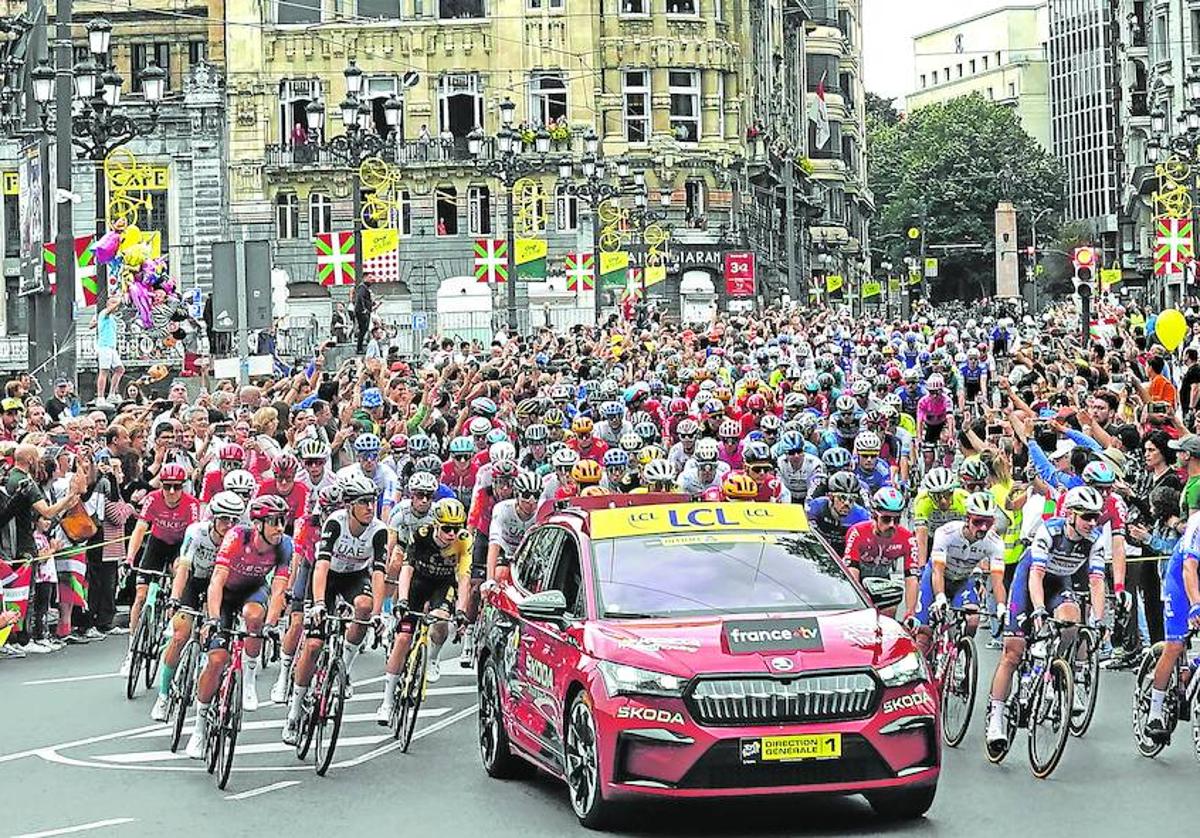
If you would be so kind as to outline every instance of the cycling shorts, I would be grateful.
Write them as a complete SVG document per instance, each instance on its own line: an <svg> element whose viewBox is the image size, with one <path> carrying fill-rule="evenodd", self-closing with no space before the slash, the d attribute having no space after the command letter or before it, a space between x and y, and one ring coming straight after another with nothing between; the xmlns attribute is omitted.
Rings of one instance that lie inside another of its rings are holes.
<svg viewBox="0 0 1200 838"><path fill-rule="evenodd" d="M1188 634L1188 618L1190 607L1190 602L1181 581L1168 577L1163 582L1162 592L1163 610L1164 638L1169 642L1182 642Z"/></svg>
<svg viewBox="0 0 1200 838"><path fill-rule="evenodd" d="M200 578L193 575L188 578L180 600L181 606L195 610L202 610L205 601L206 601L210 578Z"/></svg>
<svg viewBox="0 0 1200 838"><path fill-rule="evenodd" d="M1031 563L1023 560L1017 567L1012 586L1009 591L1009 608L1003 632L1005 636L1024 637L1027 621L1031 616L1032 608L1029 597L1029 579ZM1079 597L1074 588L1072 578L1066 577L1044 575L1043 583L1045 610L1052 616L1063 603L1078 603Z"/></svg>
<svg viewBox="0 0 1200 838"><path fill-rule="evenodd" d="M398 631L413 634L417 624L417 614L445 606L452 594L455 584L454 580L437 580L414 574L411 581L408 600L410 613L398 624ZM447 610L454 609L452 604Z"/></svg>
<svg viewBox="0 0 1200 838"><path fill-rule="evenodd" d="M353 605L355 599L361 595L372 596L371 572L368 568L364 570L345 573L328 572L326 578L325 603L327 612L331 613L335 611L339 596L349 604Z"/></svg>
<svg viewBox="0 0 1200 838"><path fill-rule="evenodd" d="M924 426L924 435L923 440L925 444L935 444L939 442L943 431L947 424L943 421L942 423L935 424L927 422Z"/></svg>
<svg viewBox="0 0 1200 838"><path fill-rule="evenodd" d="M487 558L489 547L489 534L475 529L473 536L471 562L471 578L486 578Z"/></svg>
<svg viewBox="0 0 1200 838"><path fill-rule="evenodd" d="M167 570L180 553L181 544L170 544L159 539L151 534L147 534L141 555L138 559L137 566L139 571L163 572ZM152 578L142 573L138 573L136 583L140 585L148 585Z"/></svg>
<svg viewBox="0 0 1200 838"><path fill-rule="evenodd" d="M241 588L224 588L219 621L220 631L213 633L209 640L208 651L228 648L231 638L225 633L233 628L245 605L253 603L266 607L269 601L270 591L269 583L265 581Z"/></svg>
<svg viewBox="0 0 1200 838"><path fill-rule="evenodd" d="M950 606L955 609L973 608L978 610L979 604L978 589L969 576L958 580L944 577L944 591ZM929 626L929 612L935 597L932 586L933 562L927 562L922 572L919 586L918 605L915 616L920 625Z"/></svg>

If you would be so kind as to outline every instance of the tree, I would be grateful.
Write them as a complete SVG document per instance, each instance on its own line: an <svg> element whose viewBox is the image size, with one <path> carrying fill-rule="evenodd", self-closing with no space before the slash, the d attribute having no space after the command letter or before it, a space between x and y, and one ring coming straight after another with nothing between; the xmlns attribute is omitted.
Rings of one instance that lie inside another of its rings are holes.
<svg viewBox="0 0 1200 838"><path fill-rule="evenodd" d="M864 102L868 132L872 131L876 127L889 127L897 125L901 122L903 116L895 106L895 98L885 98L867 91Z"/></svg>
<svg viewBox="0 0 1200 838"><path fill-rule="evenodd" d="M926 245L980 244L984 250L941 251L943 275L955 278L960 289L980 289L987 294L994 286L994 210L999 200L1008 199L1020 208L1062 209L1063 177L1056 161L1023 130L1014 111L976 94L925 107L890 125L883 116L870 122L868 133L868 173L878 212L873 234L877 256L899 261L904 255L904 231L922 217ZM933 296L955 296L957 290L940 286ZM1056 233L1048 227L1039 227L1039 237L1046 241Z"/></svg>

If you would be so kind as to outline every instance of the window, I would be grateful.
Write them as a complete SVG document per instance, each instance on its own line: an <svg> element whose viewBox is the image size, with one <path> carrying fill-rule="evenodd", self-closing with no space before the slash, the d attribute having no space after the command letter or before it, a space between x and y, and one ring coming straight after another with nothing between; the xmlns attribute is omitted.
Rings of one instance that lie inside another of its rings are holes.
<svg viewBox="0 0 1200 838"><path fill-rule="evenodd" d="M468 227L470 235L488 235L492 233L490 191L487 186L469 186L468 191Z"/></svg>
<svg viewBox="0 0 1200 838"><path fill-rule="evenodd" d="M436 226L435 233L439 236L449 236L458 235L458 216L457 193L456 188L451 185L438 186L435 192L435 208Z"/></svg>
<svg viewBox="0 0 1200 838"><path fill-rule="evenodd" d="M276 12L276 22L282 24L303 24L320 23L322 19L321 10L322 0L275 0Z"/></svg>
<svg viewBox="0 0 1200 838"><path fill-rule="evenodd" d="M986 71L989 69L989 56L983 56L981 60L982 62L982 69Z"/></svg>
<svg viewBox="0 0 1200 838"><path fill-rule="evenodd" d="M927 74L920 74L920 88L927 88Z"/></svg>
<svg viewBox="0 0 1200 838"><path fill-rule="evenodd" d="M10 195L6 186L3 205L4 221L4 257L14 258L20 256L20 239L19 196L14 190Z"/></svg>
<svg viewBox="0 0 1200 838"><path fill-rule="evenodd" d="M666 0L666 7L668 15L675 15L694 16L698 15L698 0Z"/></svg>
<svg viewBox="0 0 1200 838"><path fill-rule="evenodd" d="M722 0L713 0L713 17L716 22L721 23L723 22L723 11Z"/></svg>
<svg viewBox="0 0 1200 838"><path fill-rule="evenodd" d="M986 92L988 100L994 100L994 87L988 87Z"/></svg>
<svg viewBox="0 0 1200 838"><path fill-rule="evenodd" d="M395 76L372 76L365 79L364 92L372 110L372 119L376 132L380 136L386 136L389 130L385 105L392 96L400 94L399 82ZM404 113L401 109L400 122L397 127L397 136L403 136L404 122L403 117Z"/></svg>
<svg viewBox="0 0 1200 838"><path fill-rule="evenodd" d="M697 180L686 180L685 187L686 220L689 226L696 227L704 227L706 204L705 185L703 181Z"/></svg>
<svg viewBox="0 0 1200 838"><path fill-rule="evenodd" d="M277 237L281 239L291 239L299 237L299 205L298 196L294 193L279 193L275 200Z"/></svg>
<svg viewBox="0 0 1200 838"><path fill-rule="evenodd" d="M329 196L318 192L312 192L309 197L309 229L312 236L323 233L328 233L332 231L332 201Z"/></svg>
<svg viewBox="0 0 1200 838"><path fill-rule="evenodd" d="M573 231L578 229L579 224L578 211L578 201L577 196L570 192L564 184L560 184L556 187L555 194L556 218L557 230L561 232Z"/></svg>
<svg viewBox="0 0 1200 838"><path fill-rule="evenodd" d="M644 143L648 141L650 133L650 75L647 70L625 71L623 81L624 116L625 136L628 143Z"/></svg>
<svg viewBox="0 0 1200 838"><path fill-rule="evenodd" d="M481 18L485 16L484 5L484 0L439 0L438 4L439 18L443 20Z"/></svg>
<svg viewBox="0 0 1200 838"><path fill-rule="evenodd" d="M169 194L166 182L161 187L143 190L142 196L147 202L137 210L134 222L142 230L161 231L161 247L164 253L170 245L169 236L170 231Z"/></svg>
<svg viewBox="0 0 1200 838"><path fill-rule="evenodd" d="M285 79L280 84L279 129L280 144L289 145L295 141L294 136L306 135L307 129L306 108L310 101L321 98L319 82L314 79ZM301 132L295 131L298 125ZM324 137L318 137L319 142Z"/></svg>
<svg viewBox="0 0 1200 838"><path fill-rule="evenodd" d="M535 530L526 541L519 553L516 564L516 582L531 593L537 593L549 589L550 577L563 540L566 534L561 527L549 526Z"/></svg>
<svg viewBox="0 0 1200 838"><path fill-rule="evenodd" d="M400 234L403 236L412 236L412 202L411 193L408 189L400 191L399 200L400 225Z"/></svg>
<svg viewBox="0 0 1200 838"><path fill-rule="evenodd" d="M1016 84L1011 81L1008 85L1008 94L1009 98L1016 98Z"/></svg>
<svg viewBox="0 0 1200 838"><path fill-rule="evenodd" d="M527 7L534 10L547 9L554 11L563 9L565 0L527 0Z"/></svg>
<svg viewBox="0 0 1200 838"><path fill-rule="evenodd" d="M650 0L619 0L620 15L649 15L649 10L648 5Z"/></svg>
<svg viewBox="0 0 1200 838"><path fill-rule="evenodd" d="M1191 33L1192 54L1200 53L1200 10L1192 9L1190 13Z"/></svg>
<svg viewBox="0 0 1200 838"><path fill-rule="evenodd" d="M585 589L582 583L582 575L579 557L579 549L574 537L565 533L560 542L556 557L549 574L549 583L547 589L561 591L567 604L568 614L581 618L586 616L586 606Z"/></svg>
<svg viewBox="0 0 1200 838"><path fill-rule="evenodd" d="M963 75L963 66L960 62L957 66L957 77L962 79Z"/></svg>
<svg viewBox="0 0 1200 838"><path fill-rule="evenodd" d="M131 62L131 92L137 93L142 91L142 72L152 61L166 72L165 88L170 89L170 43L154 43L152 44L134 44L132 49Z"/></svg>
<svg viewBox="0 0 1200 838"><path fill-rule="evenodd" d="M717 71L717 98L718 120L718 137L724 139L726 131L725 104L725 75L722 71Z"/></svg>
<svg viewBox="0 0 1200 838"><path fill-rule="evenodd" d="M401 15L401 0L357 0L357 14L360 18L379 19L398 19Z"/></svg>
<svg viewBox="0 0 1200 838"><path fill-rule="evenodd" d="M932 72L932 83L936 86L939 82L939 74L936 70Z"/></svg>
<svg viewBox="0 0 1200 838"><path fill-rule="evenodd" d="M971 59L969 65L971 74L975 74L977 71L977 62L975 59Z"/></svg>
<svg viewBox="0 0 1200 838"><path fill-rule="evenodd" d="M461 140L465 152L465 138L475 127L484 125L482 84L478 74L450 74L441 76L438 83L439 133Z"/></svg>
<svg viewBox="0 0 1200 838"><path fill-rule="evenodd" d="M555 73L535 73L530 80L530 96L529 113L534 122L543 125L547 125L560 119L565 119L567 115L567 88L561 74Z"/></svg>
<svg viewBox="0 0 1200 838"><path fill-rule="evenodd" d="M950 67L947 66L943 68L943 78L948 82L952 79Z"/></svg>
<svg viewBox="0 0 1200 838"><path fill-rule="evenodd" d="M1002 65L1002 54L999 50L995 54L995 63L998 68Z"/></svg>
<svg viewBox="0 0 1200 838"><path fill-rule="evenodd" d="M208 45L206 41L190 41L188 44L188 56L189 66L194 66L208 60Z"/></svg>
<svg viewBox="0 0 1200 838"><path fill-rule="evenodd" d="M5 303L7 331L8 335L17 335L28 334L28 298L19 295L20 279L17 277L7 277L6 282L6 299Z"/></svg>
<svg viewBox="0 0 1200 838"><path fill-rule="evenodd" d="M672 131L680 142L695 143L700 139L700 87L698 71L681 71L673 70L668 73L670 108L670 123Z"/></svg>

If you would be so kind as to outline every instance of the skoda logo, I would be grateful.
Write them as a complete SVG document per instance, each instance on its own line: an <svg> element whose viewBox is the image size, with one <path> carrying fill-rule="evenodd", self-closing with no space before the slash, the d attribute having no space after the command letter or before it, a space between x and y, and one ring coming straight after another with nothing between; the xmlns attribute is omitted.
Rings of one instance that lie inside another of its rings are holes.
<svg viewBox="0 0 1200 838"><path fill-rule="evenodd" d="M771 668L777 671L784 672L792 671L794 664L791 659L784 657L776 657L771 659L770 664Z"/></svg>

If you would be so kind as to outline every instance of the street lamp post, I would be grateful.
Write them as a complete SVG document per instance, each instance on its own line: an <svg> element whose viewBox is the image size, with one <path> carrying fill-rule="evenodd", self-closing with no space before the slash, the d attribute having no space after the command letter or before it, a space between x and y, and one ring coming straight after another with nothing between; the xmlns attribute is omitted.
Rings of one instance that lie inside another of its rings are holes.
<svg viewBox="0 0 1200 838"><path fill-rule="evenodd" d="M645 184L644 172L638 171L634 177L635 187L634 198L638 219L637 227L639 238L638 243L643 253L641 277L641 295L643 303L648 303L647 295L646 274L649 267L649 252L646 240L646 231L650 224L661 222L666 220L668 216L667 211L671 203L671 195L668 189L660 189L660 202L661 210L653 210L648 208L648 194Z"/></svg>
<svg viewBox="0 0 1200 838"><path fill-rule="evenodd" d="M496 178L505 188L507 258L509 269L506 292L508 327L514 334L518 329L516 282L516 249L513 192L516 183L525 177L544 171L551 141L549 133L543 126L535 134L534 146L537 157L530 158L522 155L520 136L514 128L515 105L508 97L500 104L501 126L495 136L495 156L488 159L482 159L485 134L478 125L468 134L468 151L477 161L477 168L484 175Z"/></svg>

